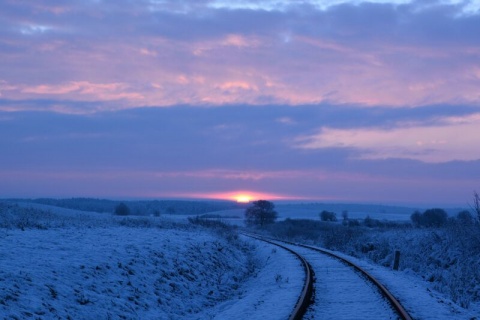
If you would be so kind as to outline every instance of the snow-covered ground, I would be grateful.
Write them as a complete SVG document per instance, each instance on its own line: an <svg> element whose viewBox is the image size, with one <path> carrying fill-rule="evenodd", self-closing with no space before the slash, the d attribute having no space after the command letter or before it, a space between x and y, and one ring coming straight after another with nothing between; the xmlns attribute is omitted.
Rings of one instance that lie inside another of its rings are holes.
<svg viewBox="0 0 480 320"><path fill-rule="evenodd" d="M73 210L48 207L48 212L40 211L38 206L33 209L3 206L0 210L0 222L4 227L0 228L0 318L30 319L239 319L245 316L251 319L278 319L287 318L295 304L303 284L303 270L299 262L288 253L257 241L237 238L186 224L173 223L156 218L123 218L101 215L80 213ZM25 216L30 216L30 220L25 222ZM13 223L19 223L23 228L17 227Z"/></svg>
<svg viewBox="0 0 480 320"><path fill-rule="evenodd" d="M315 286L314 302L308 309L303 319L347 320L354 319L384 320L391 319L397 319L397 315L390 305L373 286L351 268L342 263L338 260L308 248L286 243L281 244L288 247L302 255L309 263L315 275Z"/></svg>
<svg viewBox="0 0 480 320"><path fill-rule="evenodd" d="M262 320L269 319L287 319L294 308L302 290L305 279L303 268L300 262L291 253L264 242L244 237L245 241L254 244L259 258L259 269L255 272L254 276L249 278L241 287L243 294L221 304L207 311L205 319L233 320L240 319Z"/></svg>
<svg viewBox="0 0 480 320"><path fill-rule="evenodd" d="M188 318L227 299L238 293L237 288L248 274L248 255L211 234L191 230L187 231L151 228L110 227L106 228L74 228L39 230L13 230L3 231L0 252L1 261L0 280L0 314L21 318L43 316L47 318L97 319L120 318L155 319Z"/></svg>
<svg viewBox="0 0 480 320"><path fill-rule="evenodd" d="M122 217L44 206L31 209L25 204L15 208L0 204L0 318L25 319L244 319L286 319L292 310L303 284L303 267L290 253L258 241L224 234L164 218ZM432 285L407 270L398 272L357 259L356 262L366 268L392 291L416 319L479 319L479 305L472 305L469 310L463 309L432 289Z"/></svg>
<svg viewBox="0 0 480 320"><path fill-rule="evenodd" d="M404 271L395 271L390 268L375 265L366 261L349 256L339 252L333 252L355 263L367 271L383 284L399 301L414 319L430 320L447 319L470 319L472 320L479 319L480 314L478 308L473 307L469 310L462 308L444 296L432 289L432 285L426 282L408 270Z"/></svg>
<svg viewBox="0 0 480 320"><path fill-rule="evenodd" d="M348 217L351 219L363 219L368 216L375 219L394 221L406 221L410 219L410 215L416 210L412 208L390 206L376 205L337 203L284 203L280 202L276 204L275 209L278 213L280 221L287 218L296 219L306 219L319 220L319 214L324 210L330 211L336 214L337 219L341 220L343 211L348 212Z"/></svg>
<svg viewBox="0 0 480 320"><path fill-rule="evenodd" d="M277 221L282 221L286 219L303 219L320 220L319 213L323 210L321 205L316 206L310 205L279 205L274 207L278 215ZM348 215L350 219L364 220L368 215L370 218L382 220L405 222L410 220L410 216L413 211L407 214L405 208L405 212L399 212L395 211L391 212L367 211L349 211ZM244 215L245 209L228 209L214 212L210 214L218 215L221 220L227 223L240 226L244 226ZM338 220L342 220L341 211L335 213Z"/></svg>

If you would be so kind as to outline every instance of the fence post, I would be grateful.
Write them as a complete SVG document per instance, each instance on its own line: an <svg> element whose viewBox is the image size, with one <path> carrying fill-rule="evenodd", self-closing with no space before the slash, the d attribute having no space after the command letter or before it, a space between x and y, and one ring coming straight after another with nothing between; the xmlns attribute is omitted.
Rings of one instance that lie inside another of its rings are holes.
<svg viewBox="0 0 480 320"><path fill-rule="evenodd" d="M394 262L393 269L396 270L398 270L399 266L400 258L400 251L398 250L395 251Z"/></svg>

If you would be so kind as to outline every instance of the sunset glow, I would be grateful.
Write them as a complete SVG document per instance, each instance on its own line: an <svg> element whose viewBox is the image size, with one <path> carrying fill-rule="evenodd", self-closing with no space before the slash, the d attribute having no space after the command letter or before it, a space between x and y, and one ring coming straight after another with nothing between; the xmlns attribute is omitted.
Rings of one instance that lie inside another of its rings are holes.
<svg viewBox="0 0 480 320"><path fill-rule="evenodd" d="M250 196L241 194L237 196L236 196L235 200L240 203L248 203L252 200Z"/></svg>
<svg viewBox="0 0 480 320"><path fill-rule="evenodd" d="M300 198L294 196L290 196L270 193L261 192L243 191L234 191L230 192L225 192L199 193L183 194L182 196L193 198L205 199L234 201L240 203L247 203L258 200L299 200Z"/></svg>

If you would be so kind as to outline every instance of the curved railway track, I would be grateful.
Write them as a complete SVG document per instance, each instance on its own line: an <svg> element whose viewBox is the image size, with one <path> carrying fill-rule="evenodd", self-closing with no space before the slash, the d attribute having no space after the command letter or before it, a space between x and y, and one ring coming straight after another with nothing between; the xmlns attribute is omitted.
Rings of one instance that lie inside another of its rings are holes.
<svg viewBox="0 0 480 320"><path fill-rule="evenodd" d="M269 240L257 235L247 234L244 233L244 235L252 238L272 244L282 248L290 252L298 258L302 264L305 272L305 278L303 288L301 294L298 299L294 309L290 315L288 320L298 320L303 319L304 314L306 313L307 309L311 302L313 294L314 274L312 269L309 263L305 259L305 258L293 250L283 245L273 241Z"/></svg>
<svg viewBox="0 0 480 320"><path fill-rule="evenodd" d="M376 279L367 271L350 261L330 251L315 247L267 238L258 235L246 234L244 235L278 246L295 254L303 263L306 275L303 291L297 302L296 306L289 319L302 319L306 313L308 318L316 319L315 312L310 304L312 303L313 293L315 290L318 296L317 300L321 299L322 291L317 287L321 286L320 282L325 281L327 277L331 277L335 274L339 273L341 267L348 277L341 277L337 280L333 280L333 288L337 287L336 281L338 281L338 287L341 287L342 281L352 288L346 287L344 294L351 294L355 291L362 291L356 289L355 285L361 285L362 279L364 283L369 284L369 288L365 289L367 294L358 293L359 298L363 299L365 305L376 298L367 298L368 294L381 295L381 299L375 303L382 304L384 309L390 309L391 314L388 318L395 319L413 320L396 298ZM374 305L369 312L375 312L376 309ZM317 280L313 277L316 268ZM356 273L356 277L351 278L351 273ZM376 317L383 317L381 311ZM341 304L339 304L335 309L342 308ZM362 315L358 314L358 319L362 319ZM336 263L327 260L336 260ZM358 301L356 305L363 304ZM338 265L349 266L347 268ZM337 317L331 316L332 320ZM350 302L355 305L355 301ZM322 308L317 305L317 309ZM313 305L318 302L316 300Z"/></svg>

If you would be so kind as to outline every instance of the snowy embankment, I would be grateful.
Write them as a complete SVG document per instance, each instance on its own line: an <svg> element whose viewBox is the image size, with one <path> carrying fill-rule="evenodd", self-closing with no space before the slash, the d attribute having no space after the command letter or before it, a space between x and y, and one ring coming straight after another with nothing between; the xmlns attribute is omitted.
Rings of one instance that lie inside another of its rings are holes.
<svg viewBox="0 0 480 320"><path fill-rule="evenodd" d="M120 227L108 228L36 230L9 230L2 235L2 244L0 251L2 266L0 273L0 309L2 314L24 318L31 315L66 318L138 318L173 318L195 314L231 297L248 273L248 258L245 253L212 235L204 232Z"/></svg>
<svg viewBox="0 0 480 320"><path fill-rule="evenodd" d="M433 290L432 285L424 281L415 274L407 270L403 271L395 271L390 268L375 265L367 261L344 254L340 252L332 251L332 252L349 260L361 267L372 275L389 290L404 307L413 319L433 320L444 319L465 319L476 320L478 316L478 311L474 310L469 310L462 308L441 294Z"/></svg>
<svg viewBox="0 0 480 320"><path fill-rule="evenodd" d="M303 280L302 270L298 262L285 252L228 234L222 234L196 226L165 221L160 218L124 218L77 214L71 210L67 214L0 205L0 318L25 319L29 318L56 319L238 319L238 315L248 315L248 319L286 318L296 302Z"/></svg>

